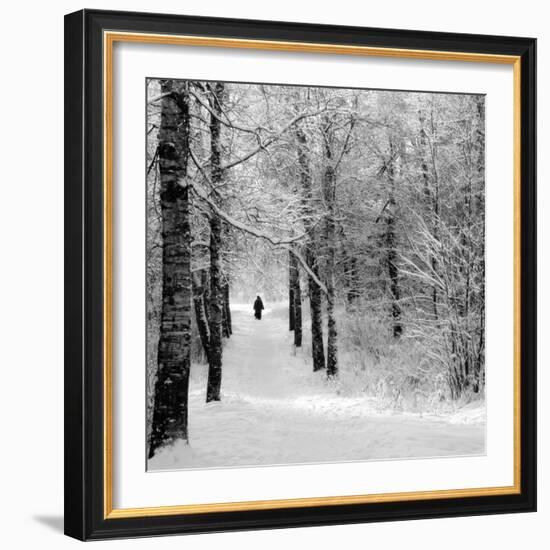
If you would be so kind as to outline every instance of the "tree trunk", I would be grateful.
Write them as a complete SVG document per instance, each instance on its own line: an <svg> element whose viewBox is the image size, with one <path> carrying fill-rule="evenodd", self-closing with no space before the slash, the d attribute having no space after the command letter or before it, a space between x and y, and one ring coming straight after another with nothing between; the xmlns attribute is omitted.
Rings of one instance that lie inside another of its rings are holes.
<svg viewBox="0 0 550 550"><path fill-rule="evenodd" d="M221 253L222 239L222 223L218 215L212 211L210 218L210 289L209 306L210 340L209 366L206 401L219 401L221 396L222 366L222 317L223 303ZM222 172L220 166L221 147L220 140L220 122L218 117L222 117L220 105L223 100L224 84L219 82L212 85L213 96L211 103L211 108L217 116L211 116L210 125L211 154L210 159L211 180L214 186L218 186L222 180Z"/></svg>
<svg viewBox="0 0 550 550"><path fill-rule="evenodd" d="M346 311L351 311L358 296L357 267L357 260L356 256L347 252L344 247L341 256L341 262L344 271L343 276L345 287L345 294L346 302L345 300ZM344 238L345 246L348 246L349 241Z"/></svg>
<svg viewBox="0 0 550 550"><path fill-rule="evenodd" d="M159 165L161 185L160 197L162 224L163 257L162 262L162 298L160 332L158 348L158 371L155 386L154 407L148 457L152 458L158 448L179 439L188 440L188 390L190 367L192 282L191 277L191 236L188 188L185 183L189 150L189 98L186 82L177 91L172 81L161 81L161 92L166 95L162 99L159 135Z"/></svg>
<svg viewBox="0 0 550 550"><path fill-rule="evenodd" d="M226 280L223 284L222 291L223 305L222 310L222 314L223 336L228 339L231 335L231 319L229 305L229 284Z"/></svg>
<svg viewBox="0 0 550 550"><path fill-rule="evenodd" d="M230 307L230 293L229 282L227 282L225 286L224 297L224 302L225 314L226 326L228 337L232 336L232 319Z"/></svg>
<svg viewBox="0 0 550 550"><path fill-rule="evenodd" d="M193 297L196 322L202 346L207 360L209 357L209 346L210 338L208 320L206 313L205 296L205 280L207 280L204 274L206 274L206 270L202 270L199 272L194 274L193 279Z"/></svg>
<svg viewBox="0 0 550 550"><path fill-rule="evenodd" d="M310 299L310 309L311 321L313 370L317 371L325 369L325 358L323 341L322 320L322 299L321 290L311 276L308 280ZM310 254L308 257L310 261L308 265L317 277L319 272L315 261Z"/></svg>
<svg viewBox="0 0 550 550"><path fill-rule="evenodd" d="M392 299L391 310L393 321L393 337L398 338L402 335L403 329L401 319L399 275L397 264L397 248L395 224L396 224L395 215L396 204L395 195L395 180L394 157L395 153L393 144L390 138L390 159L387 166L387 171L389 182L389 195L386 219L386 233L385 237L387 253L386 260L390 282L390 291Z"/></svg>
<svg viewBox="0 0 550 550"><path fill-rule="evenodd" d="M291 251L289 251L289 282L288 293L289 315L289 331L293 331L295 328L295 321L294 298L294 284L295 272L293 268L292 261L292 257L293 255Z"/></svg>
<svg viewBox="0 0 550 550"><path fill-rule="evenodd" d="M348 300L350 304L354 304L359 296L359 287L358 276L359 274L357 264L358 264L358 260L356 256L352 255L350 262L350 290L348 296Z"/></svg>
<svg viewBox="0 0 550 550"><path fill-rule="evenodd" d="M222 319L223 301L221 285L221 259L220 255L221 241L221 223L219 217L213 213L210 223L210 286L209 309L210 340L209 366L206 402L220 400L221 383L222 373Z"/></svg>
<svg viewBox="0 0 550 550"><path fill-rule="evenodd" d="M297 347L301 347L302 343L302 317L301 290L298 261L295 255L289 250L289 262L290 286L290 291L292 298L291 304L293 315L294 345Z"/></svg>
<svg viewBox="0 0 550 550"><path fill-rule="evenodd" d="M225 285L223 285L222 288L222 337L225 338L229 338L229 335L227 325L226 311L225 302Z"/></svg>
<svg viewBox="0 0 550 550"><path fill-rule="evenodd" d="M335 179L336 175L332 162L332 145L331 130L327 127L325 131L325 155L326 165L323 180L323 193L327 212L325 220L326 230L326 276L327 298L328 334L327 341L327 376L332 377L336 376L338 372L337 325L335 314L335 225L334 217L335 211Z"/></svg>
<svg viewBox="0 0 550 550"><path fill-rule="evenodd" d="M205 318L208 328L209 339L210 337L210 313L209 309L210 299L210 287L209 270L204 268L201 272L201 282L203 290L203 296L204 312Z"/></svg>
<svg viewBox="0 0 550 550"><path fill-rule="evenodd" d="M298 144L298 161L304 200L304 225L308 235L306 246L306 262L310 270L318 277L319 273L316 251L316 241L312 218L313 214L311 204L313 199L311 174L305 133L298 127L296 132ZM308 276L308 287L310 304L313 370L317 371L325 369L325 360L322 325L322 302L321 289L312 276Z"/></svg>

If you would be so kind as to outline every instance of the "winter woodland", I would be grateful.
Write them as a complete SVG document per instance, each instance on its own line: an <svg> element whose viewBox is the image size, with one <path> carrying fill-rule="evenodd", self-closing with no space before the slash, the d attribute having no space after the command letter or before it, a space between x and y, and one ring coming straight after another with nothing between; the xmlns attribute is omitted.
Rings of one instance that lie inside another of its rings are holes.
<svg viewBox="0 0 550 550"><path fill-rule="evenodd" d="M484 183L485 133L484 96L475 95L151 79L147 80L147 452L149 469L197 468L483 454L485 450L485 314ZM259 294L264 306L261 319L255 318L253 304Z"/></svg>

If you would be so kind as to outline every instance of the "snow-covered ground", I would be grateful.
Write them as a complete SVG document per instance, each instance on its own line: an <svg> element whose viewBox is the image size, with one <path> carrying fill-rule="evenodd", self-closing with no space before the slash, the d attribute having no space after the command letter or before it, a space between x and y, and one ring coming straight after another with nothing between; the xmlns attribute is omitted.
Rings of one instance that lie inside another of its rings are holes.
<svg viewBox="0 0 550 550"><path fill-rule="evenodd" d="M350 395L338 394L323 373L312 373L310 360L291 348L285 306L265 309L261 322L254 319L251 306L232 305L234 333L224 348L222 391L222 401L205 404L207 366L194 364L190 387L189 420L190 445L181 442L163 450L149 462L149 470L244 466L449 456L483 454L485 450L485 410L483 406L468 407L452 414L436 416L381 411L374 399L360 394Z"/></svg>

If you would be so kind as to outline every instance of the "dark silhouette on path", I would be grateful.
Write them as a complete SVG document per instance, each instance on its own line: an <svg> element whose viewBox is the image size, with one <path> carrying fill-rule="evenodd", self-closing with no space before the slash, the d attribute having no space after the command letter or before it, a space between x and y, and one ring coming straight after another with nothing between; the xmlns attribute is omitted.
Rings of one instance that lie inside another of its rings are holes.
<svg viewBox="0 0 550 550"><path fill-rule="evenodd" d="M254 315L256 319L261 320L262 315L262 311L264 307L263 303L259 295L258 295L253 305L254 313L255 311Z"/></svg>

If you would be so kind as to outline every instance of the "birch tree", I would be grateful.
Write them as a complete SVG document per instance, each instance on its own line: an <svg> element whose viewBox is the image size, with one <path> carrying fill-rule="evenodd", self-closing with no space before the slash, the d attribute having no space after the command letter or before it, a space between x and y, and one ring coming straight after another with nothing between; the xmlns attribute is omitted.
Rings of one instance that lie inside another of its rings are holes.
<svg viewBox="0 0 550 550"><path fill-rule="evenodd" d="M163 94L158 142L158 151L161 185L160 197L162 218L162 244L163 248L162 265L162 305L158 351L158 366L151 434L149 444L150 459L159 447L179 439L188 440L188 390L190 365L191 313L192 284L191 279L191 240L189 210L189 188L180 182L186 182L189 144L189 96L187 83L176 84L172 81L166 80L161 82L161 90Z"/></svg>

